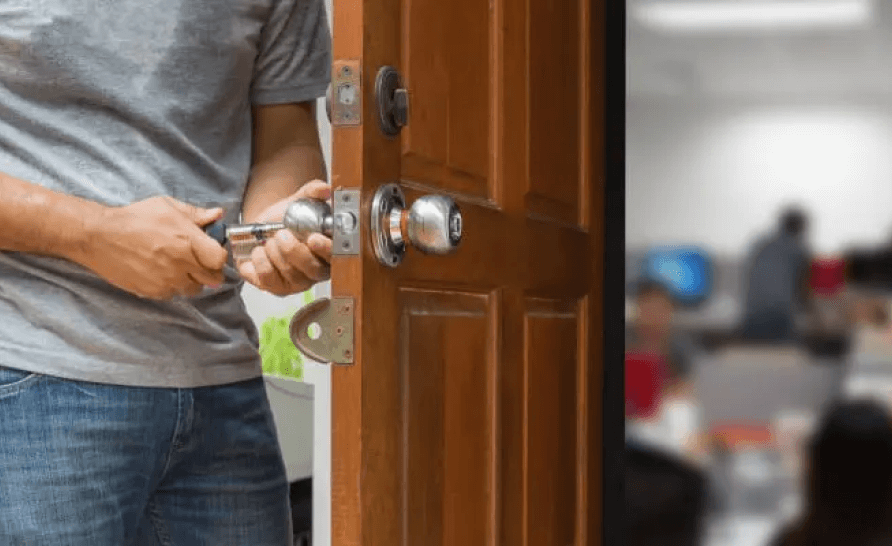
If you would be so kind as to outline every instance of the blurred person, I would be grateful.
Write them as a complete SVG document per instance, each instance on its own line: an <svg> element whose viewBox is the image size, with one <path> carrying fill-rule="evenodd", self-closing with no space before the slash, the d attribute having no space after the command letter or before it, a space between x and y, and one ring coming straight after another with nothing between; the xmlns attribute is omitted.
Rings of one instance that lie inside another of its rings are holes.
<svg viewBox="0 0 892 546"><path fill-rule="evenodd" d="M706 493L706 478L697 461L697 431L675 431L669 422L656 426L661 433L659 442L647 434L643 438L627 434L625 460L625 492L624 543L633 546L694 546L699 544L702 518ZM693 391L691 377L696 345L674 325L678 303L664 283L648 278L637 284L634 296L637 317L626 336L626 415L638 423L660 423L671 397L689 398ZM688 442L688 436L694 436L695 442Z"/></svg>
<svg viewBox="0 0 892 546"><path fill-rule="evenodd" d="M750 255L746 280L742 334L745 340L783 342L796 340L796 316L809 307L809 280L811 253L806 242L808 219L804 212L795 208L790 208L782 214L777 231L757 240Z"/></svg>
<svg viewBox="0 0 892 546"><path fill-rule="evenodd" d="M875 546L892 544L892 444L892 422L886 408L873 401L850 401L835 404L824 417L810 445L806 489L806 506L804 515L785 530L772 542L770 546Z"/></svg>
<svg viewBox="0 0 892 546"><path fill-rule="evenodd" d="M626 444L624 459L625 473L623 536L623 544L627 546L696 546L701 543L703 519L705 512L707 493L707 480L703 471L695 465L656 449L631 441Z"/></svg>
<svg viewBox="0 0 892 546"><path fill-rule="evenodd" d="M673 324L677 309L677 302L665 285L661 282L650 279L646 279L639 283L635 293L635 306L637 310L637 317L626 339L627 360L658 362L661 369L654 372L660 382L662 394L690 395L692 390L691 375L693 360L697 347L690 338L679 331Z"/></svg>

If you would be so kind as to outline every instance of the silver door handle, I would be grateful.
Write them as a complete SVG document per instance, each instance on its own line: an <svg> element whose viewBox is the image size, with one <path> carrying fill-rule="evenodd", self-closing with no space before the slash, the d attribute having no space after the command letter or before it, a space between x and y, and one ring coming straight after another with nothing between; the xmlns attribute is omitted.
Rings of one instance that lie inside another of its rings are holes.
<svg viewBox="0 0 892 546"><path fill-rule="evenodd" d="M375 253L380 263L394 268L401 262L406 250L407 242L420 252L431 255L447 255L456 251L462 239L463 233L462 215L459 208L453 199L447 196L436 194L420 197L407 209L404 195L398 184L387 184L380 187L373 197L370 209L370 227Z"/></svg>
<svg viewBox="0 0 892 546"><path fill-rule="evenodd" d="M379 188L373 198L370 209L370 230L376 255L382 264L393 267L400 263L406 251L407 243L420 252L431 255L449 255L457 249L462 239L462 219L460 211L454 200L447 196L437 194L424 196L416 200L407 211L403 193L397 184L388 184ZM333 214L329 203L308 199L302 199L289 206L283 224L290 229L303 241L312 233L322 233L330 237L335 232L354 232L357 227L357 218L353 213L344 211Z"/></svg>
<svg viewBox="0 0 892 546"><path fill-rule="evenodd" d="M379 188L372 199L369 222L376 257L384 265L395 268L402 261L408 244L426 255L449 255L457 249L462 239L463 229L461 212L453 199L444 195L433 194L419 198L407 209L403 192L397 184L386 184ZM328 202L306 198L300 199L289 205L281 222L228 225L218 222L206 227L205 232L223 245L229 243L235 260L248 259L252 250L283 229L288 229L301 241L305 241L313 232L336 238L334 254L355 254L357 250L359 227L358 192L347 190L336 191L335 200L339 207L334 214Z"/></svg>
<svg viewBox="0 0 892 546"><path fill-rule="evenodd" d="M305 242L311 233L321 233L331 238L335 233L342 236L346 235L346 239L339 241L338 249L332 249L335 254L353 253L353 246L350 235L357 233L357 224L356 211L349 207L333 215L331 207L327 202L303 197L287 206L282 222L239 224L228 225L221 222L216 222L204 228L206 233L222 245L229 244L236 261L250 258L253 249L262 245L279 231L285 229L291 231L299 241ZM343 198L351 204L355 199L350 192L341 192Z"/></svg>

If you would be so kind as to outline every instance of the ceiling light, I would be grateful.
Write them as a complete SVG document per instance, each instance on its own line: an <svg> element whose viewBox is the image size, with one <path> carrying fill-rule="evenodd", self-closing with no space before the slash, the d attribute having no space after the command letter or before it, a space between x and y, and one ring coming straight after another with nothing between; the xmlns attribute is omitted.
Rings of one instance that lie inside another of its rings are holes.
<svg viewBox="0 0 892 546"><path fill-rule="evenodd" d="M677 0L662 0L641 4L633 14L642 24L663 30L688 31L754 30L777 29L806 29L836 27L856 27L868 23L872 17L873 5L870 0L822 0L778 1L758 0L750 2L728 0L722 1L699 1L685 2Z"/></svg>

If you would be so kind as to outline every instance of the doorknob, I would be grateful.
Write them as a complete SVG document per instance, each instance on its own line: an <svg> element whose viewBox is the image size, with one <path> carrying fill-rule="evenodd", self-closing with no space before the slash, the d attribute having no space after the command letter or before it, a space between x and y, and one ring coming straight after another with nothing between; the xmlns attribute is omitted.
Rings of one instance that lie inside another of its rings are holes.
<svg viewBox="0 0 892 546"><path fill-rule="evenodd" d="M405 197L398 184L385 184L376 191L371 204L370 224L375 252L380 263L392 267L399 265L406 251L407 241L415 248L424 254L439 255L447 255L455 251L461 242L463 231L461 212L453 199L444 195L437 194L424 196L417 199L407 211Z"/></svg>
<svg viewBox="0 0 892 546"><path fill-rule="evenodd" d="M370 213L370 231L376 256L380 263L393 268L401 263L408 244L424 254L435 255L449 255L457 249L462 239L463 229L461 212L452 197L437 194L424 196L418 199L407 209L404 195L398 184L387 184L380 187L373 196ZM311 233L320 233L333 238L333 254L358 254L360 228L359 223L359 192L355 190L335 190L334 209L325 201L303 198L291 203L286 210L282 222L257 224L227 225L217 222L205 228L206 232L221 244L229 243L236 260L249 258L252 250L283 229L289 229L300 241L306 241Z"/></svg>
<svg viewBox="0 0 892 546"><path fill-rule="evenodd" d="M359 190L339 189L333 192L334 212L327 202L311 199L299 199L288 206L281 222L229 225L218 221L204 228L206 233L222 245L229 244L234 258L238 261L250 258L251 252L282 229L290 230L299 240L304 241L313 233L321 233L333 239L332 253L336 255L354 255L358 253L359 241Z"/></svg>
<svg viewBox="0 0 892 546"><path fill-rule="evenodd" d="M370 229L376 256L382 264L393 267L401 263L408 243L422 253L432 255L448 255L455 251L461 242L463 229L461 212L452 197L435 194L418 198L407 211L404 194L398 184L387 184L379 187L372 200L370 218ZM356 232L358 218L350 212L340 212L333 215L328 203L310 199L301 199L291 205L285 213L284 224L303 240L315 231L330 236L334 232Z"/></svg>

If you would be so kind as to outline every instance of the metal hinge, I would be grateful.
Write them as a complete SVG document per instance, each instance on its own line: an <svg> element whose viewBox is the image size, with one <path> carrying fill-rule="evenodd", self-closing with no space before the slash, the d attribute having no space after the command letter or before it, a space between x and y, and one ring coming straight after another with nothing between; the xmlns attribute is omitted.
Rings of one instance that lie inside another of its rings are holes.
<svg viewBox="0 0 892 546"><path fill-rule="evenodd" d="M349 365L354 363L354 299L349 297L321 298L305 306L296 313L290 322L289 331L291 339L295 346L308 357L321 363L328 363Z"/></svg>

